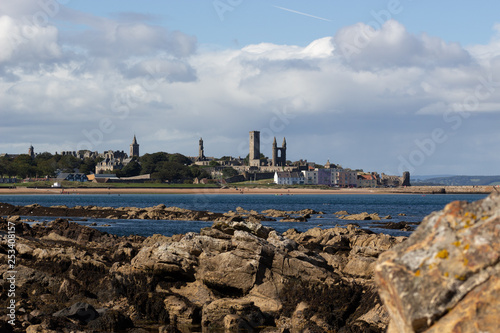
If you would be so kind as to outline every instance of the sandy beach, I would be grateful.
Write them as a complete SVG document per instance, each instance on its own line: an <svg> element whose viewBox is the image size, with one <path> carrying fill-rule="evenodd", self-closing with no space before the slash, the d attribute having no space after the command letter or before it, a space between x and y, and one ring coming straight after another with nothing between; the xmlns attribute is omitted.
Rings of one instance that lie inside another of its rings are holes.
<svg viewBox="0 0 500 333"><path fill-rule="evenodd" d="M27 188L23 187L11 188L0 188L0 194L7 195L15 195L38 194L42 195L53 194L65 194L69 195L86 194L233 194L237 195L252 194L287 195L323 194L327 195L338 194L410 194L415 193L419 194L464 193L469 193L488 194L495 190L492 186L449 186L445 187L431 186L414 186L416 187L398 188L355 188L341 189L337 188L333 189L283 188L176 188L89 188Z"/></svg>

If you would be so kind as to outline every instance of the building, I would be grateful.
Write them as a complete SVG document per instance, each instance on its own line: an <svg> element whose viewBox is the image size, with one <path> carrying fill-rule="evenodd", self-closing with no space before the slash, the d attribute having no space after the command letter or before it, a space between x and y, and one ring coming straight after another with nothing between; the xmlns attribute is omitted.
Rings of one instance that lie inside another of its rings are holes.
<svg viewBox="0 0 500 333"><path fill-rule="evenodd" d="M333 185L335 185L341 187L357 187L358 182L357 179L357 173L358 172L347 169L332 169L333 181Z"/></svg>
<svg viewBox="0 0 500 333"><path fill-rule="evenodd" d="M304 184L307 185L317 185L318 183L318 170L304 170L302 172L304 179Z"/></svg>
<svg viewBox="0 0 500 333"><path fill-rule="evenodd" d="M139 144L137 142L135 134L133 140L133 141L131 145L130 146L130 157L139 157Z"/></svg>
<svg viewBox="0 0 500 333"><path fill-rule="evenodd" d="M198 161L205 161L206 159L205 155L204 154L204 149L203 140L201 137L199 140L199 150Z"/></svg>
<svg viewBox="0 0 500 333"><path fill-rule="evenodd" d="M357 187L366 187L373 188L377 187L377 178L375 175L371 174L364 174L356 176L358 177L358 182Z"/></svg>
<svg viewBox="0 0 500 333"><path fill-rule="evenodd" d="M277 143L276 138L275 136L274 139L272 147L272 166L285 166L286 164L286 140L284 137L282 147L277 147Z"/></svg>
<svg viewBox="0 0 500 333"><path fill-rule="evenodd" d="M34 147L31 144L28 151L28 154L33 160L35 157Z"/></svg>
<svg viewBox="0 0 500 333"><path fill-rule="evenodd" d="M250 131L250 136L249 157L249 166L252 167L260 167L260 132L258 131Z"/></svg>
<svg viewBox="0 0 500 333"><path fill-rule="evenodd" d="M275 184L284 185L302 185L305 183L305 179L303 173L299 172L275 172L274 177L274 182Z"/></svg>

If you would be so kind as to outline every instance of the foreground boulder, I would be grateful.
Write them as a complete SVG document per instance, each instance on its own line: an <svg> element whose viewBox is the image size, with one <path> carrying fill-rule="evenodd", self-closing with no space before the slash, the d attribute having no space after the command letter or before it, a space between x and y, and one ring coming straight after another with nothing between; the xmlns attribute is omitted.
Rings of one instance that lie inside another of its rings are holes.
<svg viewBox="0 0 500 333"><path fill-rule="evenodd" d="M487 198L473 203L458 201L448 204L443 210L429 215L407 241L394 247L381 255L375 270L376 280L380 290L380 295L391 317L388 333L424 332L428 333L447 332L499 332L500 307L500 194L494 193Z"/></svg>

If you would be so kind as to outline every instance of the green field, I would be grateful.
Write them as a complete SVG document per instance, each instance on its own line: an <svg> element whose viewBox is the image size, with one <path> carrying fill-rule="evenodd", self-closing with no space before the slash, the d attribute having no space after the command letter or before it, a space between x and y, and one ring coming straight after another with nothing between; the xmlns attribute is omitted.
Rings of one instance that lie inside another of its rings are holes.
<svg viewBox="0 0 500 333"><path fill-rule="evenodd" d="M221 187L217 184L178 184L156 183L153 182L149 183L104 183L82 182L63 181L61 184L62 188L216 188ZM54 182L48 181L43 181L39 182L14 183L4 184L0 184L0 187L34 187L47 188L52 186Z"/></svg>

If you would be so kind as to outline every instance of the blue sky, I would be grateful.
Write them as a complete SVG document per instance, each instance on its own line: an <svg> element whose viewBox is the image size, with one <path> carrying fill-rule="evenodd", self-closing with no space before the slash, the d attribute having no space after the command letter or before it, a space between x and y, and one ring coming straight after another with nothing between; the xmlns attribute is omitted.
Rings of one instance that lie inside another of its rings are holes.
<svg viewBox="0 0 500 333"><path fill-rule="evenodd" d="M37 152L88 149L102 151L110 149L127 151L135 133L143 153L162 151L196 155L199 136L204 138L207 156L245 156L248 152L248 131L261 130L262 152L270 156L272 137L287 138L289 160L305 159L323 164L328 160L346 167L396 174L408 169L414 174L500 174L499 133L500 115L500 4L495 1L470 2L444 1L279 1L222 0L206 1L119 1L22 0L0 3L0 153L23 153L31 143Z"/></svg>

